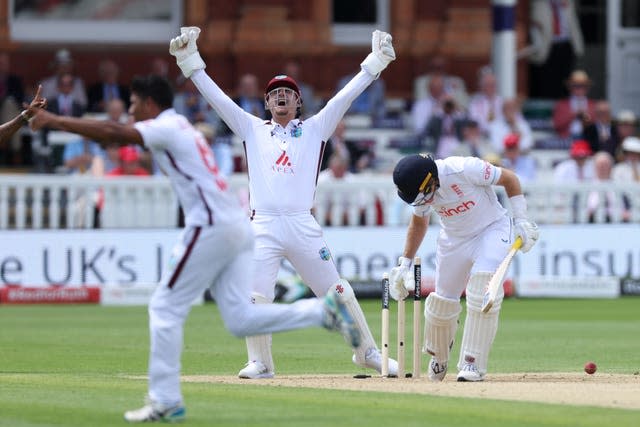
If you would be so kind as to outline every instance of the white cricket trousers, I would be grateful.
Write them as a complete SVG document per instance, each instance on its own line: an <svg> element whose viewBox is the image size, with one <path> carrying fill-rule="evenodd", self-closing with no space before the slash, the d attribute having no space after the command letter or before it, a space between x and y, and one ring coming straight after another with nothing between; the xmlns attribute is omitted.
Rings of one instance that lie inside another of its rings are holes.
<svg viewBox="0 0 640 427"><path fill-rule="evenodd" d="M292 304L251 304L250 295L254 237L248 220L233 224L226 224L207 227L188 227L184 229L173 250L169 266L153 295L149 304L150 351L149 362L149 398L166 405L173 405L182 402L180 383L180 362L183 343L183 326L192 304L206 289L210 288L226 328L235 336L242 337L322 325L323 303L317 299L305 299Z"/></svg>

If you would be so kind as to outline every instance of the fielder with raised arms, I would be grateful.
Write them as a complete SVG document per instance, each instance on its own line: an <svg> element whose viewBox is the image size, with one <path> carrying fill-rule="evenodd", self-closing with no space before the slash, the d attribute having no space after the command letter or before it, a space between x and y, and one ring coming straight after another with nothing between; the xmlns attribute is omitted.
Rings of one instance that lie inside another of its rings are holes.
<svg viewBox="0 0 640 427"><path fill-rule="evenodd" d="M271 112L272 120L265 120L246 112L232 101L204 71L205 65L195 45L201 29L194 27L183 27L180 35L171 41L170 52L174 56L185 77L190 78L201 93L222 119L243 142L247 159L252 223L256 238L256 248L254 256L253 300L256 305L273 301L278 270L283 258L288 259L305 282L318 297L334 290L341 295L360 332L362 344L354 349L353 362L360 366L381 371L381 355L350 285L345 279L340 278L319 225L311 213L322 155L326 142L355 98L369 86L395 57L391 35L376 30L372 37L372 51L361 64L361 71L315 115L303 121L298 118L302 101L298 85L290 76L276 75L268 84L265 91L265 108ZM252 379L273 377L275 372L271 349L271 335L247 338L248 363L239 373L239 377ZM397 373L397 362L390 361L390 373Z"/></svg>
<svg viewBox="0 0 640 427"><path fill-rule="evenodd" d="M474 157L451 157L436 161L426 154L404 156L397 164L392 175L401 199L414 207L407 233L403 255L398 266L390 271L390 294L395 299L405 299L408 294L407 288L412 288L411 263L426 234L432 212L439 216L441 226L436 252L435 291L427 297L425 305L425 331L423 351L432 355L427 375L431 381L442 381L445 377L461 310L460 297L466 287L467 312L458 364L457 381L482 381L487 371L489 353L497 331L499 313L504 293L502 286L488 313L482 313L483 295L492 276L518 236L522 238L522 252L528 252L538 240L539 232L536 224L528 220L526 203L519 180L513 172ZM499 202L492 185L503 186L510 200L513 219L508 216L507 211Z"/></svg>

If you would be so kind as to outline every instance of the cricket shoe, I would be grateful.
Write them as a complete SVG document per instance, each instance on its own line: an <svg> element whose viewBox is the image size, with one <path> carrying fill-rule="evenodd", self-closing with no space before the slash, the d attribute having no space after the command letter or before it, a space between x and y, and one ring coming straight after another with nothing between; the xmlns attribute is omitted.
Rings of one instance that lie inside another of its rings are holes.
<svg viewBox="0 0 640 427"><path fill-rule="evenodd" d="M435 357L432 357L429 364L428 375L429 380L433 382L439 382L443 381L446 375L448 367L448 364L439 362Z"/></svg>
<svg viewBox="0 0 640 427"><path fill-rule="evenodd" d="M382 374L382 357L381 352L378 348L372 347L366 351L365 356L364 362L358 362L355 353L352 358L353 363L359 366L366 368L375 369L378 373ZM396 360L389 358L388 365L389 372L389 376L398 376L398 365Z"/></svg>
<svg viewBox="0 0 640 427"><path fill-rule="evenodd" d="M147 396L145 400L145 404L142 408L125 412L124 416L125 420L131 423L154 422L160 422L171 423L184 421L186 414L185 408L181 403L173 406L167 406L153 401Z"/></svg>
<svg viewBox="0 0 640 427"><path fill-rule="evenodd" d="M339 331L351 347L355 348L359 346L361 341L361 337L353 319L349 313L347 307L340 299L336 292L329 292L324 299L324 311L323 315L322 326L329 330Z"/></svg>
<svg viewBox="0 0 640 427"><path fill-rule="evenodd" d="M476 382L484 380L484 374L481 374L477 369L476 365L473 363L465 363L462 368L459 372L457 376L457 381L462 382Z"/></svg>
<svg viewBox="0 0 640 427"><path fill-rule="evenodd" d="M242 370L238 372L238 377L244 379L265 379L274 377L274 372L269 370L263 362L257 361L249 361Z"/></svg>

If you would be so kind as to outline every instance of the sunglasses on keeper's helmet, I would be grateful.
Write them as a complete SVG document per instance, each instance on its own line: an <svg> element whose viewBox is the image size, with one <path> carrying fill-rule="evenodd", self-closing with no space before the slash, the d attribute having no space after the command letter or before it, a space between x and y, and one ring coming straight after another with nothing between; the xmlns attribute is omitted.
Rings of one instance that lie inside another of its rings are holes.
<svg viewBox="0 0 640 427"><path fill-rule="evenodd" d="M411 206L420 206L432 203L439 186L438 180L433 178L431 173L428 173L419 188L419 192L415 199L411 204Z"/></svg>

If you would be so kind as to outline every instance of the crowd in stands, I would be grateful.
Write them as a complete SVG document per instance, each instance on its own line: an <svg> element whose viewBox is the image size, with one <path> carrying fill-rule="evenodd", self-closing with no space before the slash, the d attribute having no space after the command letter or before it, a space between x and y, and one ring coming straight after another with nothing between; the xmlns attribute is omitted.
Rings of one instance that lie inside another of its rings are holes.
<svg viewBox="0 0 640 427"><path fill-rule="evenodd" d="M415 77L413 98L402 102L408 107L400 113L401 123L390 121L384 79L377 79L351 106L345 117L367 117L366 127L382 129L390 126L413 136L402 145L402 155L409 151L430 151L436 158L473 155L514 170L524 183L534 183L540 174L535 154L540 150L539 138L555 139L555 148L566 148L566 161L560 162L548 176L559 182L567 182L616 180L615 168L628 168L624 179L638 182L640 148L636 145L637 119L631 110L612 111L607 99L592 99L588 94L593 83L584 70L574 70L564 82L564 94L554 101L547 129L534 128L523 112L523 98L501 98L495 72L488 66L478 69L476 87L469 91L463 79L450 72L445 57L434 56L426 73ZM48 100L48 109L59 114L79 117L89 114L127 123L128 84L120 79L119 64L107 57L97 65L96 73L89 83L74 73L73 58L66 48L55 53L52 63L52 74L41 79L43 94ZM54 145L47 130L32 135L26 128L0 147L0 168L21 168L40 173L88 173L100 176L119 170L118 174L128 174L131 168L122 168L123 159L115 150L103 149L93 142L81 138ZM175 82L175 109L194 123L212 145L221 173L243 172L244 162L233 147L234 136L196 89L191 81L180 77ZM345 133L351 121L347 120L340 124L326 146L321 170L331 169L331 163L345 167L350 174L379 170L376 154L380 147L371 139L346 138ZM0 53L0 112L2 121L14 116L29 95L20 78L12 73L9 53ZM261 84L255 75L248 73L238 77L234 101L248 112L267 119ZM311 85L306 83L299 62L293 60L283 63L281 71L297 79L303 95L302 119L316 113L324 103ZM135 161L151 175L160 173L143 150L138 149ZM168 62L157 57L150 65L149 72L168 76ZM347 74L336 83L336 92L353 76ZM611 163L608 175L603 172L607 161ZM129 152L127 159L135 157Z"/></svg>

